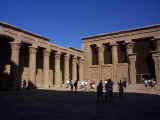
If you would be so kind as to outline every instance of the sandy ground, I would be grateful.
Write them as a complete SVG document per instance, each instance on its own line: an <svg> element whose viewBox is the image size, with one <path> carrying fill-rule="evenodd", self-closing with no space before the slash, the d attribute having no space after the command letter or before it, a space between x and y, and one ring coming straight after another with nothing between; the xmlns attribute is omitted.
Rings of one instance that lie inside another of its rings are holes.
<svg viewBox="0 0 160 120"><path fill-rule="evenodd" d="M147 120L160 120L160 94L159 96L160 91L156 91L149 90L145 92L143 90L139 90L139 92L135 92L129 91L125 96L120 98L117 93L114 93L113 101L111 104L107 103L96 103L96 92L77 92L77 93L66 91L44 90L23 90L18 92L16 91L9 92L5 91L0 91L0 120L108 120Z"/></svg>

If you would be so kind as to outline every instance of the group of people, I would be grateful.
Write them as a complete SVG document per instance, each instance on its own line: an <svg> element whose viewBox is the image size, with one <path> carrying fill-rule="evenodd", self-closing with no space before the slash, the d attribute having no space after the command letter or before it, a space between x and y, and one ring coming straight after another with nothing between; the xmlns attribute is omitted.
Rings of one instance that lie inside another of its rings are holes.
<svg viewBox="0 0 160 120"><path fill-rule="evenodd" d="M67 80L66 83L66 88L69 88L69 86L72 92L74 87L76 92L78 88L78 81L77 79L74 83L72 80Z"/></svg>
<svg viewBox="0 0 160 120"><path fill-rule="evenodd" d="M111 103L112 102L113 92L113 88L114 82L110 79L109 79L105 81L105 86L104 84L105 90L105 94L103 91L103 84L101 80L97 86L97 102L103 101ZM124 94L124 88L126 88L126 83L127 85L126 81L121 81L121 79L118 83L119 92L119 96L123 96Z"/></svg>
<svg viewBox="0 0 160 120"><path fill-rule="evenodd" d="M144 82L145 87L148 88L152 88L156 86L156 81L153 79L145 79Z"/></svg>

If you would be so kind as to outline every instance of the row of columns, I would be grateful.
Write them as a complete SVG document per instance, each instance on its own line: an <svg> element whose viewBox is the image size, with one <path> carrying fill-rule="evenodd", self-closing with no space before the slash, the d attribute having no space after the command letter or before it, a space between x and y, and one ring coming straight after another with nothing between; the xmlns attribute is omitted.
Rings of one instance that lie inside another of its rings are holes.
<svg viewBox="0 0 160 120"><path fill-rule="evenodd" d="M133 50L135 42L131 41L131 42L126 43L128 59L129 59L129 73L130 81L128 81L132 84L136 84L136 64L135 66L136 62L136 53L133 52ZM152 39L156 41L156 51L153 51L152 54L153 59L155 63L155 67L157 83L160 87L160 73L159 75L160 71L160 38L156 39ZM117 78L117 72L118 56L118 45L115 41L114 45L113 43L111 44L112 48L112 56L113 72L113 78L116 82ZM98 45L98 54L99 68L98 70L99 80L102 80L102 66L104 63L104 53L103 55L104 49L104 45Z"/></svg>
<svg viewBox="0 0 160 120"><path fill-rule="evenodd" d="M18 74L19 60L19 56L21 43L11 42L11 48L12 52L11 56L11 60L13 63L12 67L11 74L13 74L14 81L14 85L12 85L16 88L14 89L18 88ZM29 79L32 84L36 86L36 60L37 48L32 46L30 46L29 49L29 71L30 79ZM52 52L48 49L44 49L43 54L43 61L44 59L43 66L43 76L42 87L49 87L50 83L49 76L49 62L50 52ZM61 53L60 52L56 52L55 55L55 85L57 86L61 84L61 78L60 63L60 59ZM65 54L67 55L64 55L64 80L69 80L69 59L70 55L69 54ZM72 80L77 80L77 58L75 55L72 60ZM79 80L83 80L83 58L80 58L79 67Z"/></svg>

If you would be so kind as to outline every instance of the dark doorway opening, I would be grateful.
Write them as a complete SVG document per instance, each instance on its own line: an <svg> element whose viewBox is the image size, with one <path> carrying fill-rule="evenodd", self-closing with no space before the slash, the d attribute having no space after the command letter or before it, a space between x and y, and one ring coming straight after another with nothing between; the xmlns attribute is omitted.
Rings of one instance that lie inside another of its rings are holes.
<svg viewBox="0 0 160 120"><path fill-rule="evenodd" d="M0 36L0 42L1 40L0 49L0 90L4 89L8 89L12 87L12 82L10 73L10 69L11 65L10 67L11 61L11 47L10 43L13 39L7 36Z"/></svg>
<svg viewBox="0 0 160 120"><path fill-rule="evenodd" d="M149 79L154 78L155 80L155 65L153 60L152 57L151 51L155 50L155 48L153 42L152 40L151 42L151 38L146 38L144 39L140 39L136 41L134 42L136 42L134 50L136 53L136 79L137 77L136 82L138 84L142 84L144 81L144 79Z"/></svg>

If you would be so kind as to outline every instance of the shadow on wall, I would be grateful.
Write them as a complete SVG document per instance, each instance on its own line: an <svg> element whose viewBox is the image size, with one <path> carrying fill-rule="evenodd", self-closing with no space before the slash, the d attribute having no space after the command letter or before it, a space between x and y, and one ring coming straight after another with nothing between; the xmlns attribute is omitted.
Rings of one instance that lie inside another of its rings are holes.
<svg viewBox="0 0 160 120"><path fill-rule="evenodd" d="M19 90L21 87L21 83L20 74L18 73L19 69L17 65L13 62L9 62L11 63L1 63L0 66L0 90ZM30 81L29 80L27 88L30 89L34 89L37 87ZM6 68L9 64L10 66L10 70L5 70L8 68Z"/></svg>
<svg viewBox="0 0 160 120"><path fill-rule="evenodd" d="M71 120L107 120L105 119L122 120L126 119L135 120L158 120L160 117L160 95L147 94L139 93L128 93L123 97L118 97L118 93L114 93L113 101L111 104L107 103L96 103L96 92L74 92L62 91L44 90L40 90L34 89L36 90L26 90L17 92L11 91L11 95L9 92L0 92L0 96L3 104L0 103L1 107L0 111L2 119L4 115L5 120L11 119L12 115L18 119L29 120L27 119L33 120L37 119L46 120L60 119Z"/></svg>

